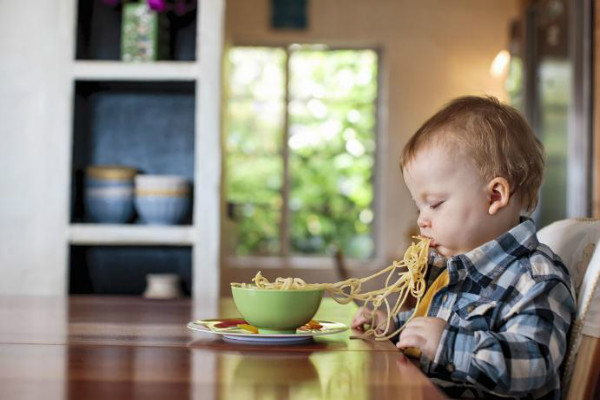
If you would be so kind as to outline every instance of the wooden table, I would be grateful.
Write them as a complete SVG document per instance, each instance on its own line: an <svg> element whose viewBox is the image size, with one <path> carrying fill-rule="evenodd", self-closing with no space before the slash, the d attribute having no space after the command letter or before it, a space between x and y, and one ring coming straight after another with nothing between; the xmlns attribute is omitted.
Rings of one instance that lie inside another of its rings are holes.
<svg viewBox="0 0 600 400"><path fill-rule="evenodd" d="M38 297L0 297L0 399L130 399L134 398L203 399L353 399L441 399L445 396L408 360L391 343L349 339L349 332L316 339L315 343L292 346L275 346L236 344L226 342L216 335L191 332L184 327L188 321L200 318L236 316L231 299L216 301L153 301L130 297L73 296L66 298ZM339 306L326 298L316 317L348 323L354 311L353 306Z"/></svg>

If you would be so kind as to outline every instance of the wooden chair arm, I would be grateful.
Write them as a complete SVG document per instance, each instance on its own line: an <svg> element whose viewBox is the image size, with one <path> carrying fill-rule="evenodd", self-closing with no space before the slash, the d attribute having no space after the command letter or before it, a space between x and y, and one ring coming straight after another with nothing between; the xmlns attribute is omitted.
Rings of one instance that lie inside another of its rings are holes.
<svg viewBox="0 0 600 400"><path fill-rule="evenodd" d="M567 400L579 400L596 398L594 394L600 374L600 339L583 334L571 380Z"/></svg>

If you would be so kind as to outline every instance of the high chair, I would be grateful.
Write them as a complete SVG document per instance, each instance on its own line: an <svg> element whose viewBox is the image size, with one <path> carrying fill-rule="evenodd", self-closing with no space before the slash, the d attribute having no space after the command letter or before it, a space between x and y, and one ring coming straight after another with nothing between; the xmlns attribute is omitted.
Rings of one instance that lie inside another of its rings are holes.
<svg viewBox="0 0 600 400"><path fill-rule="evenodd" d="M562 396L568 400L592 399L596 390L600 374L600 220L584 219L568 219L555 222L545 227L538 232L539 241L546 244L560 256L569 270L576 294L577 310L570 334L568 348L565 358L562 379Z"/></svg>

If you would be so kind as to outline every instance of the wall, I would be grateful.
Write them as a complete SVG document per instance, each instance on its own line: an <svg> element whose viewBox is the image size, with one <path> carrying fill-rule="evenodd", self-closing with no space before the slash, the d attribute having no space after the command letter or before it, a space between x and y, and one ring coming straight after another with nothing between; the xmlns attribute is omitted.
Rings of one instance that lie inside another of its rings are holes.
<svg viewBox="0 0 600 400"><path fill-rule="evenodd" d="M298 42L314 42L352 46L373 46L381 50L381 113L378 177L378 206L379 225L377 235L380 255L371 268L382 267L402 254L407 245L408 232L413 228L416 217L415 208L405 187L398 166L399 155L405 142L424 120L453 97L469 94L487 94L506 99L502 83L489 75L489 67L496 53L507 45L509 20L518 16L518 4L516 0L455 1L433 0L414 1L406 0L310 0L310 28L304 32L274 31L269 28L270 0L229 0L227 4L225 31L227 45L244 44L280 44ZM248 280L257 270L229 268L224 256L222 293L228 293L227 282ZM321 268L310 272L294 270L293 274L315 281L337 280L332 268ZM287 276L293 273L289 270L275 268L269 271L269 276Z"/></svg>
<svg viewBox="0 0 600 400"><path fill-rule="evenodd" d="M66 244L70 150L69 123L70 91L68 69L70 65L73 29L71 0L53 1L33 0L25 2L4 1L0 3L0 122L0 294L66 294L67 277L66 266L67 248Z"/></svg>

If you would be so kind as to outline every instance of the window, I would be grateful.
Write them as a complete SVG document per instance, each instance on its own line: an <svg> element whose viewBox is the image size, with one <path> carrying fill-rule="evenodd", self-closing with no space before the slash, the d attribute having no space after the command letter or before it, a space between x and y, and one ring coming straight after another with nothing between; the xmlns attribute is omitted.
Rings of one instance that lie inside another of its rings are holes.
<svg viewBox="0 0 600 400"><path fill-rule="evenodd" d="M231 253L237 256L311 256L328 255L332 246L339 246L349 258L367 259L373 256L374 191L373 178L376 144L376 114L378 57L376 52L370 49L350 50L336 50L318 46L292 45L288 47L234 47L229 51L227 77L229 89L225 127L225 192L229 227L226 233Z"/></svg>

